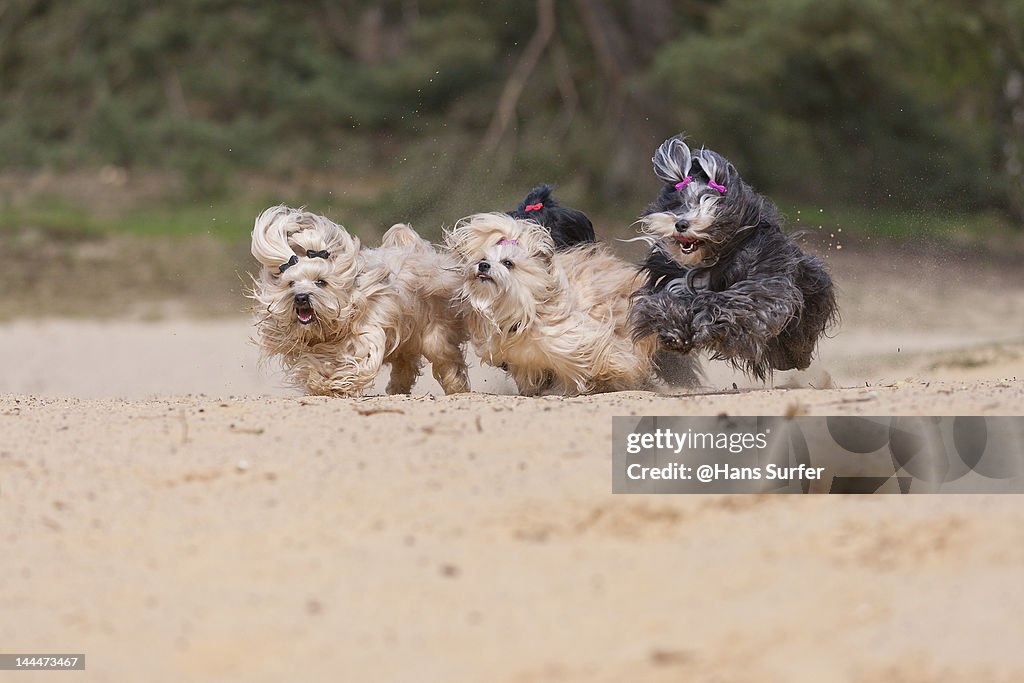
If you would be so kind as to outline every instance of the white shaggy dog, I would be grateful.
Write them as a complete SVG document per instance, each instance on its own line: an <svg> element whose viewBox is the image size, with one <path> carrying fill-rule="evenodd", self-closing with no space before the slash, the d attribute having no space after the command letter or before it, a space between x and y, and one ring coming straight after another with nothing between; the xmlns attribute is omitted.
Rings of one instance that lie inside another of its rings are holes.
<svg viewBox="0 0 1024 683"><path fill-rule="evenodd" d="M250 295L256 302L258 342L265 358L278 357L292 382L312 394L350 396L361 394L374 380L385 363L392 365L388 394L409 393L420 372L423 356L432 363L434 376L447 394L470 390L462 347L467 339L465 324L450 300L461 283L452 256L438 253L409 226L399 223L387 231L379 249L360 249L359 240L325 217L279 205L264 211L256 220L252 236L252 255L263 265Z"/></svg>
<svg viewBox="0 0 1024 683"><path fill-rule="evenodd" d="M602 244L586 244L557 252L549 231L536 223L497 213L484 213L461 220L446 236L446 243L462 262L463 282L457 297L463 304L471 341L484 362L507 369L524 396L544 393L577 394L644 388L651 382L656 339L650 337L634 343L628 325L629 296L637 287L637 270L611 254Z"/></svg>

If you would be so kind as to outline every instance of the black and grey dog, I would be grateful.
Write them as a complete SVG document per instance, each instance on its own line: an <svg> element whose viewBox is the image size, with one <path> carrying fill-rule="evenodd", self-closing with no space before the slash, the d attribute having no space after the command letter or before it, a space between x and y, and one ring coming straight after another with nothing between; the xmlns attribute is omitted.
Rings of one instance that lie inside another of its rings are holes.
<svg viewBox="0 0 1024 683"><path fill-rule="evenodd" d="M597 242L592 223L584 213L575 209L563 207L553 198L551 185L541 184L533 189L515 210L507 213L514 218L534 221L550 230L556 249L563 250L581 244Z"/></svg>
<svg viewBox="0 0 1024 683"><path fill-rule="evenodd" d="M713 359L730 361L735 367L762 381L775 370L806 369L822 333L839 319L832 279L820 259L803 252L792 237L781 230L781 218L775 205L744 182L731 162L709 149L691 150L680 135L663 142L652 159L656 175L665 182L660 194L640 220L652 249L643 265L648 281L636 294L630 318L637 338L657 334L663 346L685 353L695 349L707 350Z"/></svg>

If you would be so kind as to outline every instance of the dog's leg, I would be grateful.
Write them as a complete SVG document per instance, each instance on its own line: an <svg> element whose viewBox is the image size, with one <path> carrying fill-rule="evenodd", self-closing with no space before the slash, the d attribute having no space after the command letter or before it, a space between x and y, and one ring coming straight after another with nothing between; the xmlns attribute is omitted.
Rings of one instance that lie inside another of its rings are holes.
<svg viewBox="0 0 1024 683"><path fill-rule="evenodd" d="M547 385L546 383L533 381L527 375L516 373L511 367L509 371L516 383L518 395L531 397L541 395Z"/></svg>
<svg viewBox="0 0 1024 683"><path fill-rule="evenodd" d="M656 293L639 296L634 302L630 311L630 321L634 338L639 340L652 335L657 335L660 347L683 353L689 352L693 347L693 313L690 293L683 291L676 293L663 290Z"/></svg>
<svg viewBox="0 0 1024 683"><path fill-rule="evenodd" d="M754 277L738 282L722 292L702 291L693 296L693 342L695 346L709 349L716 357L731 361L759 379L764 380L773 370L769 356L769 345L793 319L801 314L803 296L792 278L775 275L764 277Z"/></svg>
<svg viewBox="0 0 1024 683"><path fill-rule="evenodd" d="M819 339L827 328L838 322L839 315L832 280L824 266L816 257L804 255L796 282L802 294L803 303L800 318L794 318L772 343L769 358L772 368L780 370L807 368L810 364Z"/></svg>
<svg viewBox="0 0 1024 683"><path fill-rule="evenodd" d="M326 381L332 395L351 396L357 395L370 386L381 370L385 353L387 340L384 330L378 327L369 327L364 329L353 330L353 340L348 353L338 359L334 369Z"/></svg>
<svg viewBox="0 0 1024 683"><path fill-rule="evenodd" d="M530 368L513 364L508 366L507 371L516 384L519 396L560 395L567 393L560 383L555 380L554 373L550 370Z"/></svg>
<svg viewBox="0 0 1024 683"><path fill-rule="evenodd" d="M424 354L432 366L432 373L446 394L463 393L470 391L467 367L462 346L461 327L458 323L449 320L430 325L425 331L422 344Z"/></svg>
<svg viewBox="0 0 1024 683"><path fill-rule="evenodd" d="M410 394L417 378L419 377L421 368L421 358L418 354L404 353L397 353L390 359L391 373L386 390L387 394Z"/></svg>
<svg viewBox="0 0 1024 683"><path fill-rule="evenodd" d="M334 366L336 359L333 355L314 353L308 353L295 358L288 368L289 377L292 383L306 390L308 394L330 396L336 393L332 388L329 378Z"/></svg>

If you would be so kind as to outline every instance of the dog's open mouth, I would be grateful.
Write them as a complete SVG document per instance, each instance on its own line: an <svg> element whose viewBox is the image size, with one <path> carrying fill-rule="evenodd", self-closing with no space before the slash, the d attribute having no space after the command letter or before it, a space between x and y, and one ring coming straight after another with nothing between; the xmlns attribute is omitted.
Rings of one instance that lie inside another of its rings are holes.
<svg viewBox="0 0 1024 683"><path fill-rule="evenodd" d="M493 278L485 273L477 273L476 278L478 280L484 281L493 282Z"/></svg>
<svg viewBox="0 0 1024 683"><path fill-rule="evenodd" d="M295 307L296 317L299 323L303 325L307 325L314 321L315 313L312 307L309 303L297 303Z"/></svg>
<svg viewBox="0 0 1024 683"><path fill-rule="evenodd" d="M682 253L689 254L694 253L700 246L700 240L684 235L676 235L674 238L680 246Z"/></svg>

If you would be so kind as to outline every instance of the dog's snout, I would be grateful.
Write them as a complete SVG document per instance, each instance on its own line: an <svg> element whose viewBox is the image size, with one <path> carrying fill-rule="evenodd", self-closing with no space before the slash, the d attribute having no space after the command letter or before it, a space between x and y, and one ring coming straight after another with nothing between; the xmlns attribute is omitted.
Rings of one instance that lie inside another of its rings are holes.
<svg viewBox="0 0 1024 683"><path fill-rule="evenodd" d="M486 273L490 270L491 266L488 261L482 261L478 263L477 269L479 273Z"/></svg>
<svg viewBox="0 0 1024 683"><path fill-rule="evenodd" d="M685 232L689 227L689 221L685 219L678 219L675 224L675 230L679 232Z"/></svg>
<svg viewBox="0 0 1024 683"><path fill-rule="evenodd" d="M304 305L309 304L310 300L310 295L307 293L300 293L295 295L294 300L296 304Z"/></svg>

